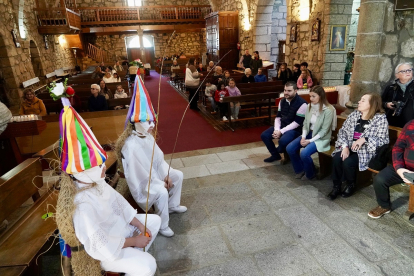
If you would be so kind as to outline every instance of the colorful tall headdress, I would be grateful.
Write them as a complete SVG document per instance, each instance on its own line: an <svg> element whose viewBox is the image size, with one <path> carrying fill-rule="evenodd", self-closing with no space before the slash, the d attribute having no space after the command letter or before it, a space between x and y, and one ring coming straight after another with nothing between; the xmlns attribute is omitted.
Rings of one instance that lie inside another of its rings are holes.
<svg viewBox="0 0 414 276"><path fill-rule="evenodd" d="M54 85L50 92L55 100L61 99L63 106L63 108L60 114L60 155L62 170L69 174L73 174L81 172L99 165L103 164L107 158L106 152L103 149L92 132L90 128L83 119L70 104L63 84L59 83Z"/></svg>
<svg viewBox="0 0 414 276"><path fill-rule="evenodd" d="M141 77L137 74L135 81L133 93L126 120L125 124L125 128L129 122L133 124L135 123L148 121L151 122L156 122L157 116L153 107L147 90L143 83Z"/></svg>

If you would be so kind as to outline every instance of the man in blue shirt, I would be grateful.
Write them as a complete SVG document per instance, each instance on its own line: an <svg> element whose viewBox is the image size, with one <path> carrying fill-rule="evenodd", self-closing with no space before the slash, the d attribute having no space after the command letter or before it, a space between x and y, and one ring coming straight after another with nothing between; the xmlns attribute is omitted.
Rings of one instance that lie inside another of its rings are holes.
<svg viewBox="0 0 414 276"><path fill-rule="evenodd" d="M256 83L257 82L266 82L267 80L266 76L262 74L262 69L260 68L259 67L257 75L254 78Z"/></svg>

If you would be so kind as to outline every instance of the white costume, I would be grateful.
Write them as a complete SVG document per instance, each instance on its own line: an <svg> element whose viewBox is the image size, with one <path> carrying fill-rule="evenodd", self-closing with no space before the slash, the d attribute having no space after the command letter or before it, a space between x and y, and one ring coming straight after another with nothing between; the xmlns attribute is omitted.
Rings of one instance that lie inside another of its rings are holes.
<svg viewBox="0 0 414 276"><path fill-rule="evenodd" d="M125 177L132 195L135 200L142 209L145 210L148 191L148 183L154 139L150 134L143 135L134 131L126 140L122 150L122 161ZM151 179L148 208L154 205L156 213L161 217L161 229L168 227L169 219L169 209L181 206L180 205L183 176L182 172L171 168L169 176L174 186L168 191L165 187L164 180L168 173L169 165L165 162L163 153L156 143L155 147L154 156Z"/></svg>
<svg viewBox="0 0 414 276"><path fill-rule="evenodd" d="M86 188L78 193L75 195L75 203L76 209L73 217L75 232L78 239L83 244L86 251L92 258L101 261L102 268L106 271L127 273L125 275L154 275L156 270L156 261L147 251L156 237L157 236L161 221L159 217L155 215L148 214L147 223L147 228L152 232L152 238L150 242L146 247L146 252L143 252L141 248L130 247L122 248L125 243L125 239L140 234L139 230L134 226L129 224L135 216L143 225L145 221L145 214L137 214L136 210L117 192L104 181L104 179L99 176L103 169L98 166L74 175L76 179L86 183L96 182L98 186L91 188L87 188L90 184L82 184L75 180L75 182L78 188Z"/></svg>

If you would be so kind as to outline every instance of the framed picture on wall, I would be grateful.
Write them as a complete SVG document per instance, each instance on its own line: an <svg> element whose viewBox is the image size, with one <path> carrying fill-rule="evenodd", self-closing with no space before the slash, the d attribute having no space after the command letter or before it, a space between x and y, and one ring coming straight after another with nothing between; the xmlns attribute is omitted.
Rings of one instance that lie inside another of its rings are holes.
<svg viewBox="0 0 414 276"><path fill-rule="evenodd" d="M298 29L297 31L298 26L297 24L293 24L290 29L290 42L296 42L297 40L297 33Z"/></svg>
<svg viewBox="0 0 414 276"><path fill-rule="evenodd" d="M16 48L20 48L21 46L19 42L18 43L17 32L15 29L12 29L11 32L13 40L15 44Z"/></svg>
<svg viewBox="0 0 414 276"><path fill-rule="evenodd" d="M313 22L311 30L311 41L319 41L320 39L320 32L321 20L317 19Z"/></svg>
<svg viewBox="0 0 414 276"><path fill-rule="evenodd" d="M346 49L346 38L348 26L346 25L332 25L331 28L330 42L329 47L330 45L330 51L345 51Z"/></svg>

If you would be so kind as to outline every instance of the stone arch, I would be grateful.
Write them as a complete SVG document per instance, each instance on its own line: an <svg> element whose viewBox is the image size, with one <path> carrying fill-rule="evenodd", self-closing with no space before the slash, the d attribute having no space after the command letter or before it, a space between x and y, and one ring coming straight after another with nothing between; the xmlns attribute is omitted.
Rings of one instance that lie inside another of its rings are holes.
<svg viewBox="0 0 414 276"><path fill-rule="evenodd" d="M19 94L14 92L19 88L19 82L15 75L15 71L13 70L14 64L9 56L10 52L15 46L11 44L12 42L11 38L7 40L0 32L0 92L2 99L7 98L7 100L11 105L15 102L19 102Z"/></svg>
<svg viewBox="0 0 414 276"><path fill-rule="evenodd" d="M35 77L39 77L40 78L45 75L44 69L41 58L39 50L34 40L30 40L30 46L29 50L31 62L33 69L33 70Z"/></svg>

